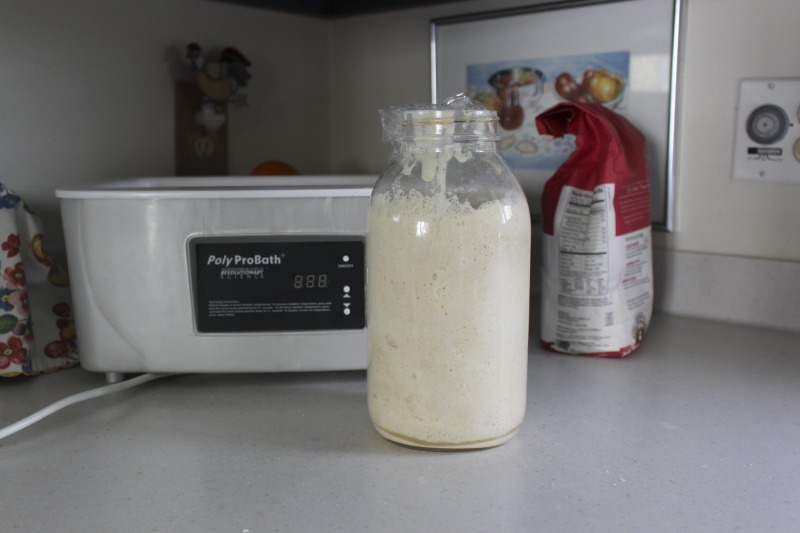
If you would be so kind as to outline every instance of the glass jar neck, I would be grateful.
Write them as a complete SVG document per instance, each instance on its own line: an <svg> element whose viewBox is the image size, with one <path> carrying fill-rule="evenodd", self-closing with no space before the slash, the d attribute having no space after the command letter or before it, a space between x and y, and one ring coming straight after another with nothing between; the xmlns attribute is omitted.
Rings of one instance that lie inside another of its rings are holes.
<svg viewBox="0 0 800 533"><path fill-rule="evenodd" d="M478 139L474 138L470 139L447 137L413 137L415 138L406 139L399 141L399 147L401 151L439 151L450 150L458 148L465 151L492 152L496 152L496 141L492 139Z"/></svg>

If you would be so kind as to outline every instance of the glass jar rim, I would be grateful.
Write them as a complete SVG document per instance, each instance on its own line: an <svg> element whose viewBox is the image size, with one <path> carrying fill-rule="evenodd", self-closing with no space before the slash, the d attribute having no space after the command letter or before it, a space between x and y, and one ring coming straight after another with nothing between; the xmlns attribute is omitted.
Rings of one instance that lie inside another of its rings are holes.
<svg viewBox="0 0 800 533"><path fill-rule="evenodd" d="M392 133L394 138L401 141L416 140L420 141L450 139L457 141L494 141L498 140L496 128L498 120L496 112L492 110L456 109L415 109L404 111L398 119L397 127Z"/></svg>
<svg viewBox="0 0 800 533"><path fill-rule="evenodd" d="M380 110L384 141L394 143L398 141L428 139L432 141L450 140L459 141L497 141L497 125L499 120L497 112L489 109L462 94L459 94L448 99L445 104L416 104L401 106L394 106Z"/></svg>
<svg viewBox="0 0 800 533"><path fill-rule="evenodd" d="M442 109L409 109L402 113L402 122L456 123L477 122L487 122L498 120L498 116L496 111L487 109L454 109L450 108Z"/></svg>

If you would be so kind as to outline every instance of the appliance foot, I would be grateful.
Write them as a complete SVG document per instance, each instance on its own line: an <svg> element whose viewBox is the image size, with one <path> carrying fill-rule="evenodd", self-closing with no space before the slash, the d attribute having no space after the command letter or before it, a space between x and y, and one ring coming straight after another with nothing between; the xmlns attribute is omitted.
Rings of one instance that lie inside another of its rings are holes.
<svg viewBox="0 0 800 533"><path fill-rule="evenodd" d="M106 381L110 384L118 383L125 380L125 373L117 372L105 372Z"/></svg>

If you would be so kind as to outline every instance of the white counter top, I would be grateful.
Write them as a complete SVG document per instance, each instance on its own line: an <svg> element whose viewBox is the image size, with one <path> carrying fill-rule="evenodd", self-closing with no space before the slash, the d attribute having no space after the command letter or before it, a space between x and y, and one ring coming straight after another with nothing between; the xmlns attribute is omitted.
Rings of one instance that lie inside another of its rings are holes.
<svg viewBox="0 0 800 533"><path fill-rule="evenodd" d="M212 531L216 532L331 531L571 531L800 531L800 335L657 315L641 349L623 361L545 354L534 342L530 355L527 415L518 436L504 446L476 452L421 452L397 446L379 438L368 420L364 372L267 375L187 375L167 377L132 390L74 405L0 442L0 528L4 531ZM104 377L76 368L44 376L0 380L0 426L4 426L66 395L105 384Z"/></svg>

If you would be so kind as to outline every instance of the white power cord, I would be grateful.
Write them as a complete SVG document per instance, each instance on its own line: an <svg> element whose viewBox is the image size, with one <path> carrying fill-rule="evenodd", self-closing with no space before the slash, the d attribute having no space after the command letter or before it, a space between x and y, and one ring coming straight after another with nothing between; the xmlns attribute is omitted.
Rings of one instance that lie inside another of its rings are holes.
<svg viewBox="0 0 800 533"><path fill-rule="evenodd" d="M0 440L18 432L54 413L62 409L80 402L134 387L156 379L170 375L171 374L156 374L148 373L124 381L75 394L58 401L32 414L27 417L0 429Z"/></svg>

